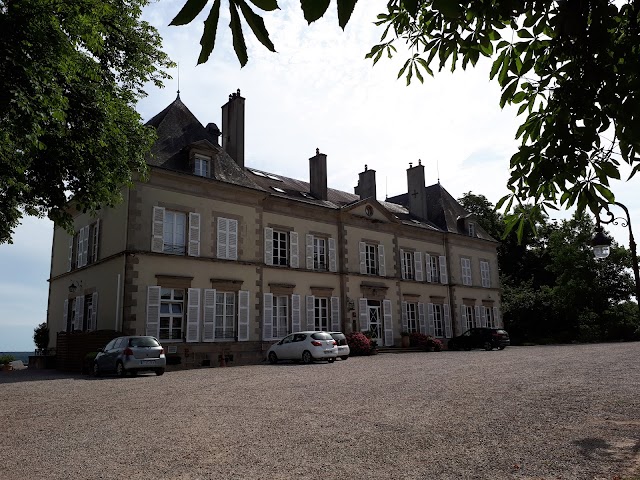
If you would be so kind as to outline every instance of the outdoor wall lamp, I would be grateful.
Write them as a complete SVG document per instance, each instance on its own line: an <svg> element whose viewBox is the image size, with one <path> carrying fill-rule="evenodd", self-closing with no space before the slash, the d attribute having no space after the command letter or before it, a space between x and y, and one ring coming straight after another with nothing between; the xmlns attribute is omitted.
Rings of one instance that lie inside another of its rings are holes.
<svg viewBox="0 0 640 480"><path fill-rule="evenodd" d="M75 293L77 289L82 287L82 281L71 281L73 282L69 285L68 289L70 293Z"/></svg>

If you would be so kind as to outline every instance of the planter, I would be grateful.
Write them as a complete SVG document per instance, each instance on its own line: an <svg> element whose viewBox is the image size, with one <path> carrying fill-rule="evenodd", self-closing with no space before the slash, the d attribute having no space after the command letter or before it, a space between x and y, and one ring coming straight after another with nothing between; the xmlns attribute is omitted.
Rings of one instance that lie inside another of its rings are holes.
<svg viewBox="0 0 640 480"><path fill-rule="evenodd" d="M401 344L402 348L409 348L410 346L410 338L407 334L407 336L402 336L401 339Z"/></svg>

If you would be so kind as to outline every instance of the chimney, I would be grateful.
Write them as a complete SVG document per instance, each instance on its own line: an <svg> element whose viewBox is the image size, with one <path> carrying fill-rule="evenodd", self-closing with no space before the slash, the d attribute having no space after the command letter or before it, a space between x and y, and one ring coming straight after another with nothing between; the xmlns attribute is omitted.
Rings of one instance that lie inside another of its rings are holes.
<svg viewBox="0 0 640 480"><path fill-rule="evenodd" d="M222 106L222 125L223 147L226 152L230 155L241 168L244 168L244 128L245 106L245 98L241 97L239 88L237 92L229 95L229 100L226 104Z"/></svg>
<svg viewBox="0 0 640 480"><path fill-rule="evenodd" d="M364 172L360 173L358 183L354 190L355 194L359 195L361 200L373 197L375 200L376 196L376 189L375 170L368 170L367 164L365 167Z"/></svg>
<svg viewBox="0 0 640 480"><path fill-rule="evenodd" d="M413 167L411 162L407 171L408 193L408 202L410 214L422 219L427 219L427 207L425 183L424 167L419 159L419 164Z"/></svg>
<svg viewBox="0 0 640 480"><path fill-rule="evenodd" d="M310 176L310 192L316 199L327 200L327 155L319 152L319 149L316 149L316 156L309 158Z"/></svg>

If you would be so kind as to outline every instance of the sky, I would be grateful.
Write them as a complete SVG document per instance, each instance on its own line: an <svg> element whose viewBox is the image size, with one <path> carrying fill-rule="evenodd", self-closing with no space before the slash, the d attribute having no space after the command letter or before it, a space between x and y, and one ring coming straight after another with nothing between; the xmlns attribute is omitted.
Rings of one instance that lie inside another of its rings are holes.
<svg viewBox="0 0 640 480"><path fill-rule="evenodd" d="M339 29L334 0L324 17L308 27L297 0L279 0L281 10L263 15L277 53L270 52L254 39L247 25L243 26L250 62L242 69L232 49L228 11L223 3L215 49L208 63L196 67L203 25L212 1L190 26L167 27L185 0L162 0L147 7L142 17L160 31L165 52L179 65L161 90L150 84L145 88L147 95L136 107L145 122L175 100L179 82L180 98L204 126L211 121L221 126L221 107L238 88L245 102L245 166L309 181L308 159L315 155L316 148L327 155L328 185L351 193L365 165L376 171L378 199L406 192L406 169L420 160L424 166L427 186L439 181L457 199L467 192L485 195L494 205L507 191L509 157L518 149L515 133L519 124L514 107L499 108L500 86L489 80L490 61L481 59L476 67L454 73L443 71L421 83L414 77L410 86L396 75L408 54L400 49L395 59L384 57L374 66L365 56L383 32L373 24L377 14L385 11L386 0L359 0L346 30ZM34 350L33 329L46 318L53 224L45 219L26 218L14 233L14 243L0 246L0 352ZM617 199L629 207L633 224L640 225L640 200L636 194L637 178L628 183L616 182L611 187ZM609 229L618 242L628 246L628 231L620 226ZM568 214L560 212L556 218L566 218Z"/></svg>

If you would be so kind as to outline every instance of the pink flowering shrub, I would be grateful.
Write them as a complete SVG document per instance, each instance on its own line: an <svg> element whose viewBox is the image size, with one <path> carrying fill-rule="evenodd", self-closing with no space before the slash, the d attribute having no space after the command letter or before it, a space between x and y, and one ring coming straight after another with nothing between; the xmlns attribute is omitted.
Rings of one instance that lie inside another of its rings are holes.
<svg viewBox="0 0 640 480"><path fill-rule="evenodd" d="M434 351L438 352L442 350L442 342L438 339L432 337L432 336L419 333L415 332L410 334L410 346L423 349L427 351Z"/></svg>
<svg viewBox="0 0 640 480"><path fill-rule="evenodd" d="M369 355L371 348L371 343L369 338L360 332L353 332L346 335L347 343L350 349L350 355L354 356L361 355Z"/></svg>

